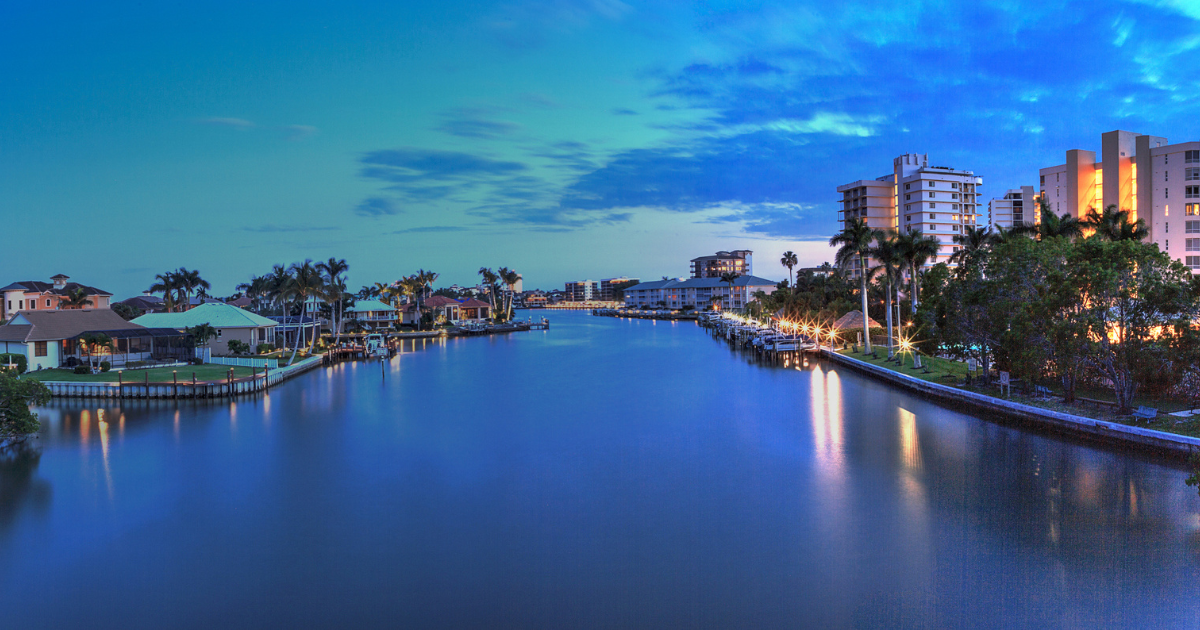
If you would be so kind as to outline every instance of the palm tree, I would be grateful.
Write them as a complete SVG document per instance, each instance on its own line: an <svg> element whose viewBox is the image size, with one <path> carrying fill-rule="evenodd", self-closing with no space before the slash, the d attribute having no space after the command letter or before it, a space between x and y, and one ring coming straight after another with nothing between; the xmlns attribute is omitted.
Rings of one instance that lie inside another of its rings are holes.
<svg viewBox="0 0 1200 630"><path fill-rule="evenodd" d="M280 315L287 316L286 304L290 298L290 291L293 278L291 270L283 265L275 264L271 273L264 277L265 289L265 297L279 308Z"/></svg>
<svg viewBox="0 0 1200 630"><path fill-rule="evenodd" d="M798 262L797 256L791 251L786 251L781 258L781 264L789 269L789 288L793 288L793 279L792 272L793 268Z"/></svg>
<svg viewBox="0 0 1200 630"><path fill-rule="evenodd" d="M737 278L739 277L737 273L733 272L723 272L720 277L720 281L726 283L729 289L729 304L732 308L733 300L733 291Z"/></svg>
<svg viewBox="0 0 1200 630"><path fill-rule="evenodd" d="M844 271L856 262L860 271L860 286L863 333L866 352L872 352L869 331L867 278L868 276L867 259L873 242L881 236L881 232L871 227L861 218L852 218L846 222L844 229L830 239L829 244L839 248L835 256L835 264Z"/></svg>
<svg viewBox="0 0 1200 630"><path fill-rule="evenodd" d="M300 316L297 334L297 343L289 360L289 364L293 361L298 350L302 336L304 316L309 299L320 295L324 289L324 280L321 274L311 260L306 260L302 263L294 263L290 269L292 278L285 294L300 304ZM317 333L315 325L309 351L310 355L315 348Z"/></svg>
<svg viewBox="0 0 1200 630"><path fill-rule="evenodd" d="M164 306L167 312L173 312L177 293L179 288L179 282L176 272L169 271L155 275L156 282L149 287L148 293L163 293L163 298Z"/></svg>
<svg viewBox="0 0 1200 630"><path fill-rule="evenodd" d="M327 289L325 297L331 308L331 315L333 327L336 332L336 341L340 342L340 337L342 325L342 319L341 306L344 299L346 287L343 276L349 268L345 260L332 257L316 265L319 271L323 273Z"/></svg>
<svg viewBox="0 0 1200 630"><path fill-rule="evenodd" d="M420 269L412 277L414 281L414 285L416 294L416 299L418 319L418 331L421 327L423 300L429 293L432 285L440 275L437 273Z"/></svg>
<svg viewBox="0 0 1200 630"><path fill-rule="evenodd" d="M489 268L481 267L478 272L481 276L485 285L489 287L489 298L491 305L491 312L494 316L496 312L496 288L499 276Z"/></svg>
<svg viewBox="0 0 1200 630"><path fill-rule="evenodd" d="M515 284L521 279L521 275L516 272L505 267L500 267L496 273L499 282L503 283L508 289L507 294L503 296L503 304L501 310L503 311L505 320L512 320L512 314L513 293L515 289Z"/></svg>
<svg viewBox="0 0 1200 630"><path fill-rule="evenodd" d="M59 301L59 307L67 309L82 309L84 306L92 304L92 300L88 295L85 289L81 287L77 287L68 291Z"/></svg>
<svg viewBox="0 0 1200 630"><path fill-rule="evenodd" d="M211 284L207 281L200 277L198 271L187 269L181 266L176 274L179 285L179 289L184 297L183 303L190 309L190 299L193 292L198 289L205 290L211 289Z"/></svg>
<svg viewBox="0 0 1200 630"><path fill-rule="evenodd" d="M82 354L86 357L88 365L92 365L92 357L98 354L102 355L100 351L107 350L110 355L112 353L113 343L111 338L107 335L103 333L93 332L88 332L80 336L78 340Z"/></svg>
<svg viewBox="0 0 1200 630"><path fill-rule="evenodd" d="M872 273L882 271L885 284L885 294L888 358L894 358L892 301L893 287L902 283L901 275L905 265L905 261L898 246L898 242L895 233L889 233L882 238L877 239L876 244L869 249L869 256L880 263L872 269Z"/></svg>
<svg viewBox="0 0 1200 630"><path fill-rule="evenodd" d="M212 326L208 323L204 323L185 329L186 333L191 335L197 345L206 345L212 339L216 337L218 333L217 329Z"/></svg>
<svg viewBox="0 0 1200 630"><path fill-rule="evenodd" d="M1099 238L1112 241L1127 240L1144 240L1149 234L1143 219L1132 220L1132 215L1129 210L1119 210L1115 204L1109 204L1101 214L1094 209L1089 209L1088 215L1080 222L1085 226L1094 230L1094 234Z"/></svg>
<svg viewBox="0 0 1200 630"><path fill-rule="evenodd" d="M982 229L975 226L965 226L963 232L953 236L953 242L960 247L950 255L948 263L961 266L985 254L994 234L991 227Z"/></svg>
<svg viewBox="0 0 1200 630"><path fill-rule="evenodd" d="M911 312L915 313L919 305L919 277L921 269L930 259L935 260L940 248L940 242L936 237L929 235L923 235L919 229L909 232L900 234L897 239L897 245L905 262L905 268L910 275L912 291L910 298L911 302Z"/></svg>
<svg viewBox="0 0 1200 630"><path fill-rule="evenodd" d="M1058 216L1053 213L1048 202L1045 197L1038 197L1040 221L1036 228L1038 241L1059 237L1070 239L1082 236L1083 226L1079 220L1068 213Z"/></svg>

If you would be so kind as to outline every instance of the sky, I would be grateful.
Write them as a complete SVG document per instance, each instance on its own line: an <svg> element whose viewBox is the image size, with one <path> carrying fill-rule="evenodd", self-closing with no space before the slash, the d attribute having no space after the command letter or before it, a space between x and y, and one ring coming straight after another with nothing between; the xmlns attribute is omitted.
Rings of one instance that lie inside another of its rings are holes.
<svg viewBox="0 0 1200 630"><path fill-rule="evenodd" d="M560 289L565 281L627 276L651 279L688 275L688 260L720 250L753 249L755 276L787 278L778 258L791 249L805 267L832 260L827 238L836 230L837 185L891 173L891 158L907 152L928 153L932 163L970 170L983 177L985 199L1022 185L1037 185L1038 168L1062 163L1068 148L1099 150L1100 133L1118 128L1185 141L1200 139L1200 0L817 2L638 2L634 0L553 0L398 2L47 3L10 0L0 4L0 211L4 248L1 282L46 279L58 272L126 298L148 288L155 274L182 266L200 271L219 296L276 263L345 258L351 287L391 281L422 268L440 273L437 286L476 284L478 268L507 266L523 273L526 288Z"/></svg>

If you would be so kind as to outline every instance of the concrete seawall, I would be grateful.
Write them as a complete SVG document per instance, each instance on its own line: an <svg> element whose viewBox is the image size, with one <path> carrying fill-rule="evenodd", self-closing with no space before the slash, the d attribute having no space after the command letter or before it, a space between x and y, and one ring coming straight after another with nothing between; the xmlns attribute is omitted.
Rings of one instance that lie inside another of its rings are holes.
<svg viewBox="0 0 1200 630"><path fill-rule="evenodd" d="M1130 446L1179 459L1186 459L1193 453L1200 452L1200 439L1058 412L925 381L824 349L820 355L836 364L842 365L954 408L963 409L982 415L986 419L990 416L997 416L1031 426L1107 444L1126 447Z"/></svg>
<svg viewBox="0 0 1200 630"><path fill-rule="evenodd" d="M265 375L235 379L231 382L223 381L199 383L193 387L190 381L175 383L146 383L128 382L122 384L107 382L86 382L48 381L43 382L50 390L53 397L130 399L149 398L217 398L237 396L264 391L288 379L322 365L322 356L314 356L285 367L270 371Z"/></svg>

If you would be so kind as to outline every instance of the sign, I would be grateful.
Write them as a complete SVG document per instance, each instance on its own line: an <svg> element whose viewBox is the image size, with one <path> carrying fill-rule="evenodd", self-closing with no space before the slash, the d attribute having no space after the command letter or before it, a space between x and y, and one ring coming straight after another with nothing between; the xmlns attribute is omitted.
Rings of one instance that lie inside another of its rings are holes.
<svg viewBox="0 0 1200 630"><path fill-rule="evenodd" d="M1005 371L999 371L999 379L1000 385L1005 386L1010 386L1010 374Z"/></svg>
<svg viewBox="0 0 1200 630"><path fill-rule="evenodd" d="M977 371L978 366L977 361L973 358L968 358L967 363L968 371L973 373Z"/></svg>

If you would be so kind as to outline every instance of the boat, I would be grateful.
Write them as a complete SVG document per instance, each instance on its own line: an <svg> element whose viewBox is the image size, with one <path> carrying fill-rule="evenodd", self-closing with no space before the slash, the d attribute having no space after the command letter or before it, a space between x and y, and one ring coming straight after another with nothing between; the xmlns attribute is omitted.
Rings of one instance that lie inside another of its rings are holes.
<svg viewBox="0 0 1200 630"><path fill-rule="evenodd" d="M367 336L366 341L366 355L369 357L385 357L390 353L383 335L375 333Z"/></svg>

